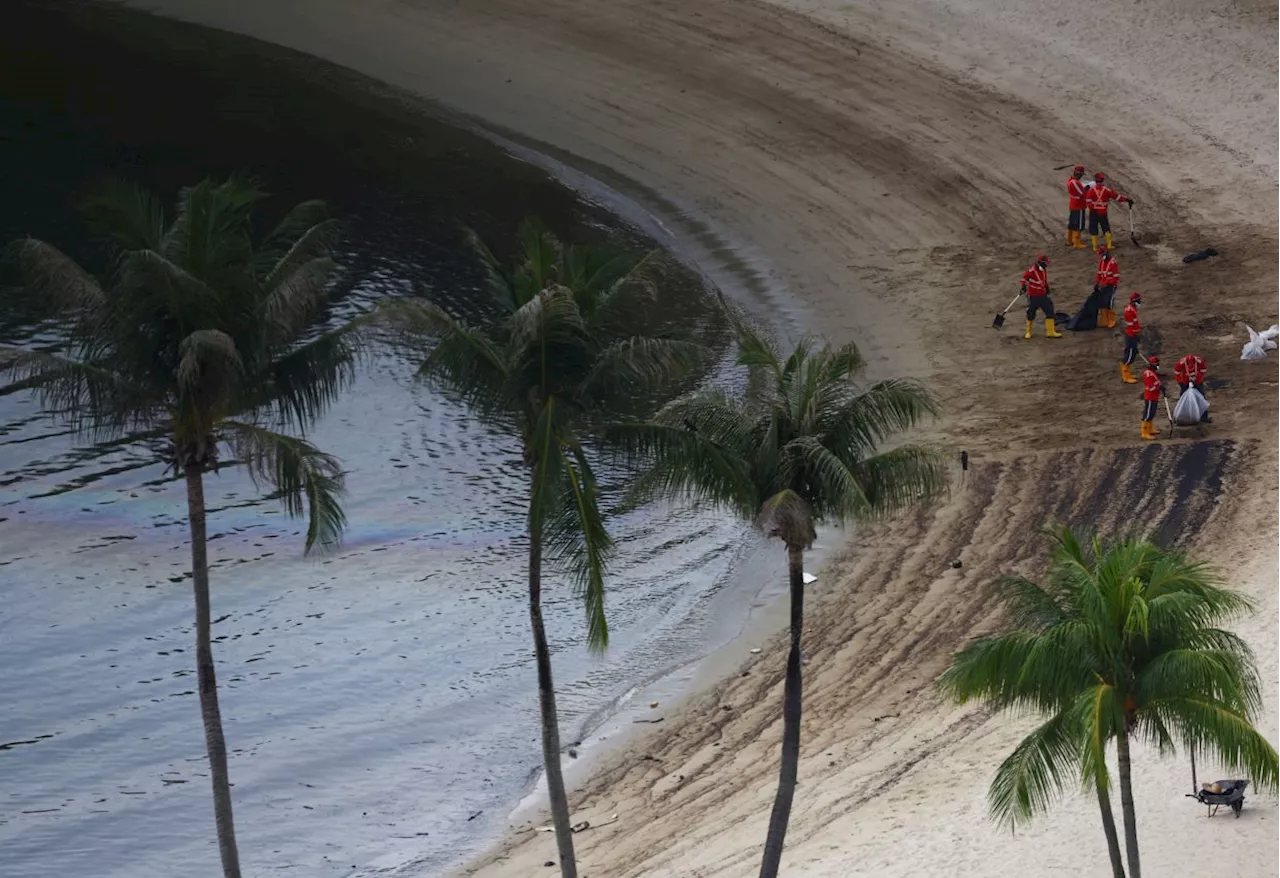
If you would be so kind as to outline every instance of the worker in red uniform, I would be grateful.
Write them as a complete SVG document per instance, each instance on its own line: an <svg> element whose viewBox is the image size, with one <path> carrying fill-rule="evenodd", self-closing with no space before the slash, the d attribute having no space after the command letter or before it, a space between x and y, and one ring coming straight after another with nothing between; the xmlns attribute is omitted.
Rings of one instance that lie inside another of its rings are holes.
<svg viewBox="0 0 1280 878"><path fill-rule="evenodd" d="M1106 245L1098 249L1099 261L1096 274L1094 291L1099 305L1098 326L1105 328L1115 328L1117 320L1114 310L1114 297L1119 278L1119 265Z"/></svg>
<svg viewBox="0 0 1280 878"><path fill-rule="evenodd" d="M1042 254L1037 256L1035 263L1023 274L1021 284L1021 293L1027 296L1028 300L1024 338L1031 339L1036 311L1044 313L1045 331L1046 338L1063 338L1062 334L1057 332L1055 326L1055 313L1050 293L1047 271L1048 259Z"/></svg>
<svg viewBox="0 0 1280 878"><path fill-rule="evenodd" d="M1157 356L1153 355L1147 361L1147 366L1142 375L1143 391L1142 438L1146 440L1153 440L1157 438L1160 432L1154 428L1154 420L1157 409L1157 404L1164 393L1163 383L1158 368L1159 361Z"/></svg>
<svg viewBox="0 0 1280 878"><path fill-rule="evenodd" d="M1138 355L1139 342L1141 330L1138 314L1138 308L1142 303L1142 295L1136 291L1131 293L1129 303L1123 312L1124 330L1124 351L1122 361L1120 365L1120 374L1123 381L1128 384L1137 383L1137 379L1133 375L1130 369Z"/></svg>
<svg viewBox="0 0 1280 878"><path fill-rule="evenodd" d="M1081 237L1085 227L1086 194L1087 188L1082 178L1085 171L1083 165L1075 165L1071 175L1066 181L1065 186L1068 196L1068 227L1066 244L1075 248L1085 248Z"/></svg>
<svg viewBox="0 0 1280 878"><path fill-rule="evenodd" d="M1108 205L1111 200L1132 205L1135 201L1129 196L1124 195L1105 185L1105 175L1100 172L1095 175L1095 183L1086 190L1086 204L1090 212L1088 224L1093 250L1097 253L1099 230L1104 234L1106 248L1112 251L1113 245L1108 215Z"/></svg>
<svg viewBox="0 0 1280 878"><path fill-rule="evenodd" d="M1207 365L1204 359L1195 354L1188 354L1179 359L1175 364L1174 376L1181 393L1186 393L1190 387L1194 387L1204 396L1204 383L1207 372ZM1210 417L1207 411L1201 420L1205 423L1210 423Z"/></svg>

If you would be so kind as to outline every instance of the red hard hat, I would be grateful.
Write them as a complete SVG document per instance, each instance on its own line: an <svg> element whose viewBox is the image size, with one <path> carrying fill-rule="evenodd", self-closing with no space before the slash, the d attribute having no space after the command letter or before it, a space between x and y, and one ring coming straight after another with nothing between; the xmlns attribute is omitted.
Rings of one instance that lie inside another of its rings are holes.
<svg viewBox="0 0 1280 878"><path fill-rule="evenodd" d="M1140 304L1142 300L1142 296L1140 292L1135 291L1130 294L1129 301L1132 303L1136 302Z"/></svg>
<svg viewBox="0 0 1280 878"><path fill-rule="evenodd" d="M1095 180L1100 182L1104 180L1106 176L1101 172L1095 173Z"/></svg>
<svg viewBox="0 0 1280 878"><path fill-rule="evenodd" d="M1158 366L1159 362L1158 356L1153 354L1148 359L1148 364L1152 366Z"/></svg>
<svg viewBox="0 0 1280 878"><path fill-rule="evenodd" d="M1084 166L1080 165L1075 165L1073 169L1073 173L1083 173L1085 170Z"/></svg>
<svg viewBox="0 0 1280 878"><path fill-rule="evenodd" d="M1043 254L1039 254L1036 258L1036 263L1043 263L1048 264L1048 257Z"/></svg>
<svg viewBox="0 0 1280 878"><path fill-rule="evenodd" d="M1098 248L1098 253L1104 255L1109 252L1109 248L1105 245L1100 245Z"/></svg>

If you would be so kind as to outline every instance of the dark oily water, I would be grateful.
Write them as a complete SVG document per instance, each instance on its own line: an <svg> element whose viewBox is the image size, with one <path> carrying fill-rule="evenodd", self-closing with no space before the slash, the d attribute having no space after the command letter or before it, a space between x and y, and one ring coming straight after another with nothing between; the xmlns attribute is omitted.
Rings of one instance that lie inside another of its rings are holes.
<svg viewBox="0 0 1280 878"><path fill-rule="evenodd" d="M348 466L350 529L341 552L303 560L302 530L233 468L208 478L215 635L242 857L252 875L435 874L489 841L540 764L524 582L524 480L514 442L487 430L458 405L411 385L412 364L380 359L314 431L313 439ZM134 177L166 195L204 175L250 167L274 194L268 213L306 198L324 198L346 220L347 312L420 284L461 314L483 308L477 267L460 248L462 221L510 255L518 220L534 212L570 240L613 242L643 251L650 243L599 208L473 136L437 123L347 72L251 41L96 7L11 4L0 40L0 239L28 234L50 240L96 269L102 261L74 214L75 202L107 175ZM191 653L191 609L184 491L156 460L160 449L143 438L86 448L40 412L30 393L0 395L0 745L0 876L93 874L105 878L216 874L217 860ZM610 583L611 648L603 659L586 654L581 612L567 585L553 584L545 598L566 744L628 687L707 651L731 629L719 608L750 603L726 592L745 529L718 513L648 510L611 521L621 552ZM677 309L700 288L693 273L670 265L663 272ZM0 328L6 343L39 344L42 328L19 321Z"/></svg>

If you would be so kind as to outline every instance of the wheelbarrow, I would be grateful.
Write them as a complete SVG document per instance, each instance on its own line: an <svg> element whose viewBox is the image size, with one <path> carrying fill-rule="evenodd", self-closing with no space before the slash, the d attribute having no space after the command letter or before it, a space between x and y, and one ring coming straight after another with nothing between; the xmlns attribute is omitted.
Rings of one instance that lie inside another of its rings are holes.
<svg viewBox="0 0 1280 878"><path fill-rule="evenodd" d="M1213 817L1221 806L1229 806L1238 818L1242 809L1244 800L1244 792L1250 781L1241 779L1229 779L1203 784L1194 796L1188 795L1197 799L1201 803L1207 806L1209 817Z"/></svg>

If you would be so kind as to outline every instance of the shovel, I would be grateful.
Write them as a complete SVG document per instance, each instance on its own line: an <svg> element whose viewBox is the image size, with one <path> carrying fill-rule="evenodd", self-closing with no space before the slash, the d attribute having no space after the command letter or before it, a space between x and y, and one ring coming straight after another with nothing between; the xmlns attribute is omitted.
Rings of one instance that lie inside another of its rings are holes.
<svg viewBox="0 0 1280 878"><path fill-rule="evenodd" d="M1002 327L1005 321L1005 316L1013 307L1018 301L1022 294L1020 292L1002 312L996 314L992 323L992 328L998 329Z"/></svg>
<svg viewBox="0 0 1280 878"><path fill-rule="evenodd" d="M1142 246L1139 240L1138 234L1135 230L1134 226L1133 209L1132 203L1129 203L1129 210L1130 237L1135 247L1141 248Z"/></svg>

